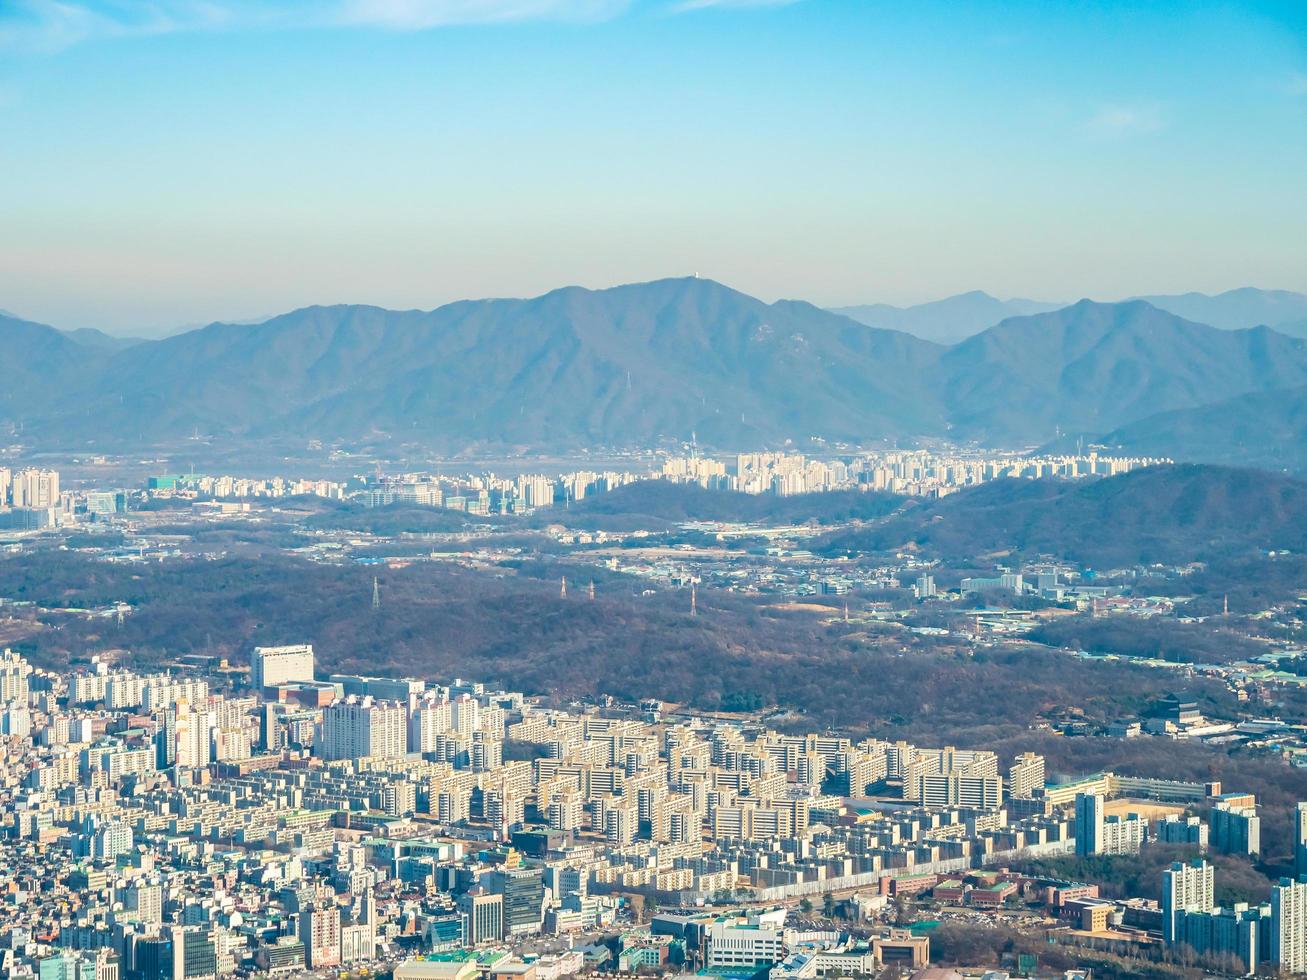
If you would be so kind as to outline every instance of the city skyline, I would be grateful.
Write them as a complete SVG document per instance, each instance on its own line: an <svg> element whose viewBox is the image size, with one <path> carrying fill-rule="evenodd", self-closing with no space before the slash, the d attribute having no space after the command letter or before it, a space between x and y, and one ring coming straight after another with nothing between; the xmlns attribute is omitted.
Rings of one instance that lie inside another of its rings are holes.
<svg viewBox="0 0 1307 980"><path fill-rule="evenodd" d="M1288 4L1028 5L982 2L894 11L876 4L594 2L322 4L28 2L0 14L0 125L25 137L5 148L0 208L12 233L0 250L0 309L64 327L151 331L220 319L246 320L313 303L358 302L412 309L472 296L537 294L570 282L592 287L699 272L771 300L792 296L831 306L881 301L905 305L971 289L1051 300L1255 286L1307 290L1304 225L1307 89L1304 14Z"/></svg>

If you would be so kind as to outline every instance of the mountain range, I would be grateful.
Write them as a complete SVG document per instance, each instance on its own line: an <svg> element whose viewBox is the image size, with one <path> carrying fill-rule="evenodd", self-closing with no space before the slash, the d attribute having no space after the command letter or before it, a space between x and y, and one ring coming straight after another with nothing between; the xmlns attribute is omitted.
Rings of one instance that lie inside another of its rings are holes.
<svg viewBox="0 0 1307 980"><path fill-rule="evenodd" d="M1011 317L1051 311L1069 305L1025 299L1000 300L982 291L971 291L939 300L908 307L874 304L836 308L832 310L869 326L900 330L938 343L955 344ZM1182 294L1132 297L1188 320L1225 329L1244 329L1267 325L1282 333L1307 338L1307 295L1283 290L1267 290L1245 287L1213 295L1194 292Z"/></svg>
<svg viewBox="0 0 1307 980"><path fill-rule="evenodd" d="M1240 329L1266 325L1293 336L1307 337L1307 295L1283 290L1265 290L1246 287L1212 295L1194 292L1182 294L1137 297L1157 307L1187 319L1226 329Z"/></svg>
<svg viewBox="0 0 1307 980"><path fill-rule="evenodd" d="M1281 392L1307 388L1307 342L1266 328L1220 329L1184 319L1141 300L1108 304L1083 301L1067 307L1008 318L951 347L865 324L801 301L764 302L709 280L687 277L593 291L571 286L530 299L463 301L428 311L392 311L370 306L309 307L254 324L215 324L159 340L121 341L0 316L0 358L8 382L0 396L0 419L25 441L66 448L155 446L199 433L233 439L397 440L447 452L479 447L507 450L651 445L691 438L723 449L774 446L816 438L850 444L915 437L941 437L1010 447L1048 442L1062 433L1113 434L1133 446L1174 416L1248 398L1252 415L1279 402ZM1220 428L1219 417L1195 423Z"/></svg>

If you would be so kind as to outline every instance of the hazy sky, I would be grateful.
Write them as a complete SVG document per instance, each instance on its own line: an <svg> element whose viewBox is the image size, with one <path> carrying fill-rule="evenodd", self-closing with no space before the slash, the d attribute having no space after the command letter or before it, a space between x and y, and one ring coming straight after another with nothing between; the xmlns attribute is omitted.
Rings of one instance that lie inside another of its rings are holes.
<svg viewBox="0 0 1307 980"><path fill-rule="evenodd" d="M831 305L870 301L915 302L973 288L1055 300L1254 285L1307 290L1307 3L1080 2L617 0L0 0L0 308L51 323L122 331L269 314L310 303L351 302L426 308L467 296L534 294L567 283L595 286L697 272L771 300L785 295Z"/></svg>

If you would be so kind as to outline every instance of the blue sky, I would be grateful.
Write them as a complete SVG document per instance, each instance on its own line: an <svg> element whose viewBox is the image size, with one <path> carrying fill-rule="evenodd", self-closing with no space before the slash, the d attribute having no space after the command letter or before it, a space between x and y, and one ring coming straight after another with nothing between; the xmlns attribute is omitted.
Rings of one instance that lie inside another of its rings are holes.
<svg viewBox="0 0 1307 980"><path fill-rule="evenodd" d="M266 315L309 303L352 302L427 308L465 296L534 294L568 282L592 286L698 272L768 299L797 296L825 304L921 301L969 289L1058 300L1255 285L1307 291L1307 3L938 2L681 0L3 0L0 4L0 308L55 324L122 331Z"/></svg>

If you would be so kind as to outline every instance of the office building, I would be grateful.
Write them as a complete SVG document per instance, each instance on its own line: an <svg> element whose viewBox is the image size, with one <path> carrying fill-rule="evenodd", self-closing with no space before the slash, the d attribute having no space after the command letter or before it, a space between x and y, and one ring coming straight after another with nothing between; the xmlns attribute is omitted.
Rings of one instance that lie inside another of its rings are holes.
<svg viewBox="0 0 1307 980"><path fill-rule="evenodd" d="M457 906L464 920L464 942L473 946L488 942L500 941L504 936L504 900L502 895L489 892L480 887L475 887L458 897Z"/></svg>
<svg viewBox="0 0 1307 980"><path fill-rule="evenodd" d="M219 960L216 935L213 931L197 926L171 926L166 928L165 933L171 944L172 958L172 980L212 980L219 974Z"/></svg>
<svg viewBox="0 0 1307 980"><path fill-rule="evenodd" d="M123 900L127 919L145 924L158 924L162 922L162 889L160 884L138 880L130 883L123 891Z"/></svg>
<svg viewBox="0 0 1307 980"><path fill-rule="evenodd" d="M704 938L707 946L706 965L709 970L745 971L779 963L784 957L784 911L780 909L780 915L750 912L740 917L723 919L709 923L704 930Z"/></svg>
<svg viewBox="0 0 1307 980"><path fill-rule="evenodd" d="M251 655L251 686L258 692L268 687L293 682L311 682L314 678L314 652L310 644L274 647L255 647Z"/></svg>
<svg viewBox="0 0 1307 980"><path fill-rule="evenodd" d="M543 923L545 900L545 891L542 868L500 868L488 876L490 890L503 897L503 926L505 937L539 932Z"/></svg>

